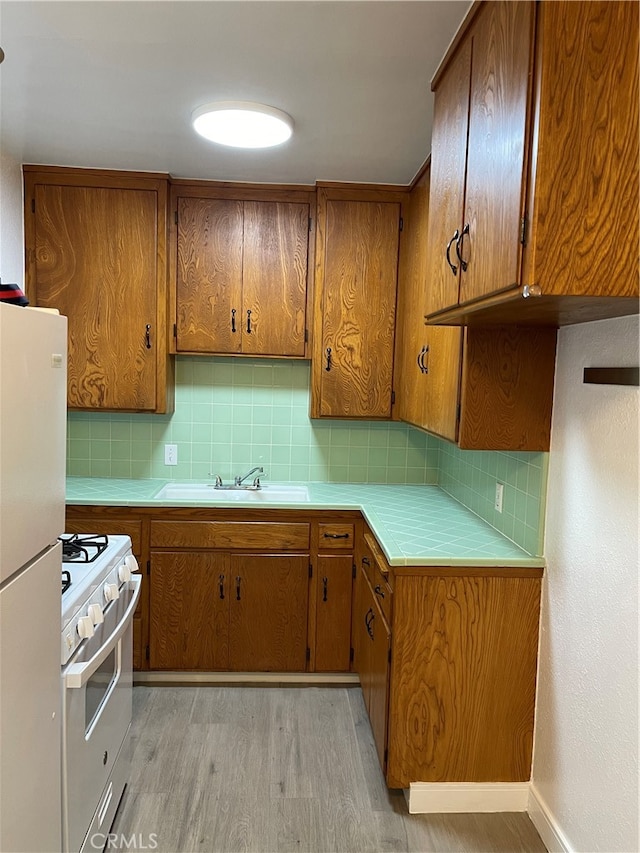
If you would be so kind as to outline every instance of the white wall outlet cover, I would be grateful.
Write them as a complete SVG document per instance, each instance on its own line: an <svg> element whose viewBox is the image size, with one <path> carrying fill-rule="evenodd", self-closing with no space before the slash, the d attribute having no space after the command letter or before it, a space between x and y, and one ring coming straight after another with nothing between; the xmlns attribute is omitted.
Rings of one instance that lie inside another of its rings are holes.
<svg viewBox="0 0 640 853"><path fill-rule="evenodd" d="M501 483L496 483L495 500L494 508L498 513L502 513L503 509L503 503L504 485Z"/></svg>
<svg viewBox="0 0 640 853"><path fill-rule="evenodd" d="M177 465L178 461L178 448L177 444L165 444L165 465L172 466Z"/></svg>

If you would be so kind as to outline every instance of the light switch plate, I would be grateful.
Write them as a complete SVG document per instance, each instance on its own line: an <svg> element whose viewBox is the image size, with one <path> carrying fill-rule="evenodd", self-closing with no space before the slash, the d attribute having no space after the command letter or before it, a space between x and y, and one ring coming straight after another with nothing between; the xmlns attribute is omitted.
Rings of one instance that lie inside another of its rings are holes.
<svg viewBox="0 0 640 853"><path fill-rule="evenodd" d="M178 461L178 448L177 444L165 444L165 465L169 466L173 466L177 465Z"/></svg>
<svg viewBox="0 0 640 853"><path fill-rule="evenodd" d="M494 507L497 512L502 514L503 508L503 501L504 485L501 483L496 483L495 500Z"/></svg>

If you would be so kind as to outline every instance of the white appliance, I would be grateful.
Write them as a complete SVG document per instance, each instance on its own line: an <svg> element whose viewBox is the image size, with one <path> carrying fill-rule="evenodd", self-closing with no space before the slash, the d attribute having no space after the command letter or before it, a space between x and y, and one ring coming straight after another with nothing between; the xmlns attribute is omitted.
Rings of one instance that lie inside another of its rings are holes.
<svg viewBox="0 0 640 853"><path fill-rule="evenodd" d="M66 444L66 318L47 312L0 303L0 851L59 851L61 842L61 697L59 652L61 545L56 540L64 528Z"/></svg>
<svg viewBox="0 0 640 853"><path fill-rule="evenodd" d="M66 535L62 536L64 548L61 647L63 707L62 815L62 849L67 853L103 849L128 778L130 765L129 736L132 714L132 647L133 617L140 593L141 579L136 561L131 552L131 540L128 536Z"/></svg>

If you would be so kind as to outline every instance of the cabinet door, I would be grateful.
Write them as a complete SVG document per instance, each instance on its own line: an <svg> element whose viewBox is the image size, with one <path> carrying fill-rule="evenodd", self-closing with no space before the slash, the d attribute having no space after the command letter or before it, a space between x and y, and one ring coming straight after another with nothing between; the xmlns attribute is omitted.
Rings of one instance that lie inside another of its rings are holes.
<svg viewBox="0 0 640 853"><path fill-rule="evenodd" d="M150 583L150 669L210 671L228 668L229 599L231 592L228 568L228 555L222 554L184 551L152 553Z"/></svg>
<svg viewBox="0 0 640 853"><path fill-rule="evenodd" d="M158 198L156 191L146 190L36 184L35 189L35 279L36 301L39 306L58 308L68 319L68 403L70 408L154 410L157 402L156 379L157 347L164 346L164 330L157 326Z"/></svg>
<svg viewBox="0 0 640 853"><path fill-rule="evenodd" d="M305 356L307 264L309 229L309 208L308 204L246 201L244 205L244 233L242 325L242 353L262 355Z"/></svg>
<svg viewBox="0 0 640 853"><path fill-rule="evenodd" d="M319 556L317 562L316 587L316 621L315 670L332 672L349 671L350 663L352 585L353 556L331 556Z"/></svg>
<svg viewBox="0 0 640 853"><path fill-rule="evenodd" d="M428 245L428 285L431 302L430 310L434 312L458 304L460 275L460 262L456 255L456 238L460 236L463 222L470 78L471 70L471 40L467 39L460 47L437 86L435 93L431 154L431 176ZM447 260L447 246L449 250L450 264Z"/></svg>
<svg viewBox="0 0 640 853"><path fill-rule="evenodd" d="M371 726L381 767L385 771L387 740L388 703L389 679L389 660L391 644L391 634L377 604L371 597L371 612L367 625L368 658L369 664L369 698L368 709Z"/></svg>
<svg viewBox="0 0 640 853"><path fill-rule="evenodd" d="M178 199L178 231L176 293L176 347L179 352L237 353L242 349L242 263L243 241L243 206L241 201L186 197Z"/></svg>
<svg viewBox="0 0 640 853"><path fill-rule="evenodd" d="M307 655L308 566L309 558L304 555L276 555L232 554L230 558L230 613L229 630L230 670L237 671L305 671Z"/></svg>
<svg viewBox="0 0 640 853"><path fill-rule="evenodd" d="M320 372L320 416L379 418L388 418L391 413L391 397L399 235L400 204L395 202L345 201L328 199L326 203L326 234L323 263L322 300L322 363L315 365L316 375Z"/></svg>
<svg viewBox="0 0 640 853"><path fill-rule="evenodd" d="M524 209L525 165L531 73L534 10L531 2L492 2L484 5L478 14L473 30L473 54L469 122L466 194L464 224L470 231L464 238L462 255L468 265L461 278L460 303L519 285L521 260L520 225Z"/></svg>

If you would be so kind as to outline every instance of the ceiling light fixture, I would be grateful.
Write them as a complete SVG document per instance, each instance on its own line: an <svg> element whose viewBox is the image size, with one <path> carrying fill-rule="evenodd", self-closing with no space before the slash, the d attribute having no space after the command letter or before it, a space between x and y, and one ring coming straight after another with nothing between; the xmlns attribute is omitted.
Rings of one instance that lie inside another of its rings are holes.
<svg viewBox="0 0 640 853"><path fill-rule="evenodd" d="M247 148L263 148L275 146L286 142L292 135L293 121L289 115L273 107L249 102L229 101L206 104L197 108L192 114L192 124L197 133L209 140L225 146Z"/></svg>

